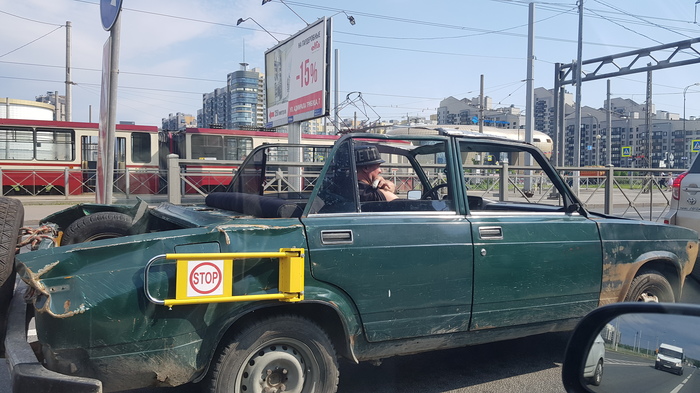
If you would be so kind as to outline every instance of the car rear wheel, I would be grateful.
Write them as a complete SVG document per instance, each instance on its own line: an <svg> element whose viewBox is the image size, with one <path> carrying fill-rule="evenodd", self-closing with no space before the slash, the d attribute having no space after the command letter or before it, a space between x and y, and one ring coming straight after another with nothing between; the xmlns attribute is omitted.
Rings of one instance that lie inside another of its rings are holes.
<svg viewBox="0 0 700 393"><path fill-rule="evenodd" d="M599 386L601 384L603 372L603 359L599 359L595 369L594 374L589 380L590 384L595 386Z"/></svg>
<svg viewBox="0 0 700 393"><path fill-rule="evenodd" d="M315 324L304 318L289 315L261 320L245 328L220 348L215 357L208 376L209 382L208 391L212 393L234 392L239 393L279 393L284 392L307 393L336 392L339 374L336 356L332 344L324 331Z"/></svg>
<svg viewBox="0 0 700 393"><path fill-rule="evenodd" d="M657 303L662 302L675 302L675 297L673 289L668 280L660 273L656 271L647 271L636 276L631 283L630 288L625 298L625 301L636 302L653 302Z"/></svg>
<svg viewBox="0 0 700 393"><path fill-rule="evenodd" d="M24 218L24 209L20 201L15 199L4 197L0 197L0 217L2 217L2 224L0 224L0 353L4 352L4 341L7 319L7 312L14 288L15 280L14 261L21 228Z"/></svg>
<svg viewBox="0 0 700 393"><path fill-rule="evenodd" d="M132 226L132 218L126 214L115 212L98 212L83 217L75 221L66 228L61 241L61 245L67 245L126 236L130 234Z"/></svg>

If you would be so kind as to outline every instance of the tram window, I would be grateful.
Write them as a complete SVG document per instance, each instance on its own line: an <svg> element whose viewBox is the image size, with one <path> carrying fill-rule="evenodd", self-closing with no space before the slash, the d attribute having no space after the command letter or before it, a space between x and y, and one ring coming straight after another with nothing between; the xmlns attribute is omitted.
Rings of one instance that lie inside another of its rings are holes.
<svg viewBox="0 0 700 393"><path fill-rule="evenodd" d="M0 159L19 160L33 160L34 150L33 131L30 129L16 129L0 129Z"/></svg>
<svg viewBox="0 0 700 393"><path fill-rule="evenodd" d="M253 142L252 138L232 137L224 137L225 148L224 155L224 160L241 160L245 159L248 154L252 151L253 146Z"/></svg>
<svg viewBox="0 0 700 393"><path fill-rule="evenodd" d="M36 132L36 144L35 159L43 161L72 161L74 158L75 148L74 135L73 131L39 129Z"/></svg>
<svg viewBox="0 0 700 393"><path fill-rule="evenodd" d="M192 135L191 141L192 143L191 149L192 159L215 159L219 160L223 159L223 154L222 137L217 135Z"/></svg>
<svg viewBox="0 0 700 393"><path fill-rule="evenodd" d="M115 147L115 168L120 169L124 169L126 161L126 137L117 137Z"/></svg>
<svg viewBox="0 0 700 393"><path fill-rule="evenodd" d="M151 160L151 136L147 133L135 133L137 132L131 134L131 154L133 162L145 163L149 163Z"/></svg>

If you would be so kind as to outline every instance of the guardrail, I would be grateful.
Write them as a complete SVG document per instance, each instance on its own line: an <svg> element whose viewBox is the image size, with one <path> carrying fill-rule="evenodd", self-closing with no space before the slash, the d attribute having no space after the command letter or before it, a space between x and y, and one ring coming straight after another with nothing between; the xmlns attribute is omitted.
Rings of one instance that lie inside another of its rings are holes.
<svg viewBox="0 0 700 393"><path fill-rule="evenodd" d="M576 193L589 210L600 211L607 214L633 214L638 218L656 221L662 220L670 205L671 174L676 175L684 171L661 168L563 167L557 169L566 182ZM242 161L182 160L171 154L168 158L168 168L164 171L153 169L148 170L128 168L115 170L114 197L161 195L172 203L179 204L185 198L190 202L200 202L209 192L225 190ZM561 204L560 196L547 177L532 168L502 164L498 166L470 166L465 169L465 181L470 194L493 199L552 204ZM96 177L94 170L68 169L53 171L16 168L0 168L0 187L4 195L44 196L51 195L64 199L80 195L89 195L95 192ZM305 168L287 173L278 168L266 175L265 189L269 191L310 190L315 186L322 163L284 163L284 167ZM399 195L404 195L420 183L409 166L392 164L383 174L396 184ZM433 169L427 165L431 183L437 185L446 181L445 174L437 166Z"/></svg>

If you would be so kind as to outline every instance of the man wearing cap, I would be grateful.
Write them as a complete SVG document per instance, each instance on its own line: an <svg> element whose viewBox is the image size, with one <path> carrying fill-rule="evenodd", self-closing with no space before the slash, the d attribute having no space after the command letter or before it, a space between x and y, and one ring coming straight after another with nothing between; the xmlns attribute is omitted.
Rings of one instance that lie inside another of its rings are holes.
<svg viewBox="0 0 700 393"><path fill-rule="evenodd" d="M396 188L394 183L385 179L380 175L382 172L380 165L385 162L381 157L378 149L374 146L359 146L355 148L356 166L360 199L361 202L372 201L391 201L398 198L395 193Z"/></svg>

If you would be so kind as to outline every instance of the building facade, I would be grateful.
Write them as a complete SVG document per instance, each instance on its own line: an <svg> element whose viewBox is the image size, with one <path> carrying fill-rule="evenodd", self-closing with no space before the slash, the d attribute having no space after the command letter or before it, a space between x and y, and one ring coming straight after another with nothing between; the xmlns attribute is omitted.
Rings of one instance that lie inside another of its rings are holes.
<svg viewBox="0 0 700 393"><path fill-rule="evenodd" d="M693 117L687 120L681 119L678 114L662 111L652 114L650 127L647 127L645 113L637 111L644 107L628 99L611 99L613 111L611 125L611 164L616 167L631 168L659 168L682 169L688 168L693 158L700 150L700 121ZM580 149L582 166L593 166L606 165L607 139L606 114L604 110L583 106L581 110L581 134ZM574 165L574 134L575 120L572 114L565 119L565 166Z"/></svg>
<svg viewBox="0 0 700 393"><path fill-rule="evenodd" d="M197 127L197 119L195 116L182 113L178 112L175 114L170 113L167 118L162 118L162 129L170 131L181 131L187 128Z"/></svg>
<svg viewBox="0 0 700 393"><path fill-rule="evenodd" d="M216 89L212 92L203 94L203 102L201 111L198 111L197 121L198 127L209 128L221 128L234 129L256 127L254 128L264 127L265 113L265 105L264 74L257 68L247 70L248 63L241 63L242 69L228 74L226 87Z"/></svg>
<svg viewBox="0 0 700 393"><path fill-rule="evenodd" d="M450 124L459 125L478 124L480 114L478 97L470 99L466 98L458 99L450 96L440 102L440 106L437 112L437 123L445 125ZM492 101L490 97L484 97L484 109L483 114L484 125L502 128L508 128L515 129L520 128L521 122L521 113L520 109L514 106L492 109L491 105Z"/></svg>

